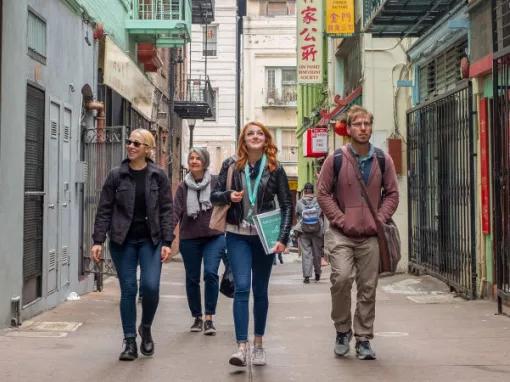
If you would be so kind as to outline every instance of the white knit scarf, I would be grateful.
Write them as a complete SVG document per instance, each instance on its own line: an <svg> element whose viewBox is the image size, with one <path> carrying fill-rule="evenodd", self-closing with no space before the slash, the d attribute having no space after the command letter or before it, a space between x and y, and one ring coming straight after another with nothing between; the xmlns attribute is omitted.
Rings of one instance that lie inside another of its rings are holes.
<svg viewBox="0 0 510 382"><path fill-rule="evenodd" d="M197 218L200 211L206 211L212 208L212 205L210 201L211 185L211 176L209 170L206 170L204 174L203 178L198 184L195 180L190 172L185 176L184 181L188 189L187 196L187 215L195 219ZM200 191L200 195L198 199L197 192Z"/></svg>

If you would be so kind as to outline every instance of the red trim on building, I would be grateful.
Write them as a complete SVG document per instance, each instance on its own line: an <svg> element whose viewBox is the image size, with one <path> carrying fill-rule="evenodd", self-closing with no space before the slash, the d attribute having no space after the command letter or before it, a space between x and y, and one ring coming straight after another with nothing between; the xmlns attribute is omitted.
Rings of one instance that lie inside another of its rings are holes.
<svg viewBox="0 0 510 382"><path fill-rule="evenodd" d="M334 98L334 102L336 105L329 113L326 109L321 110L321 119L317 125L318 126L327 126L332 118L341 112L346 108L358 97L362 94L362 86L360 86L355 89L346 97L342 99L338 94Z"/></svg>
<svg viewBox="0 0 510 382"><path fill-rule="evenodd" d="M469 74L470 78L483 76L492 72L493 64L493 54L491 53L482 58L470 64Z"/></svg>

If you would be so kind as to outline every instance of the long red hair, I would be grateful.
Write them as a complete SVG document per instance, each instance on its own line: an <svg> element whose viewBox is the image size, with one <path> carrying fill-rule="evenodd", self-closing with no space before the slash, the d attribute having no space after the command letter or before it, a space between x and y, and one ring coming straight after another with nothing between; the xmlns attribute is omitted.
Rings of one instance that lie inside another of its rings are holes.
<svg viewBox="0 0 510 382"><path fill-rule="evenodd" d="M266 139L264 151L267 157L267 166L270 172L272 172L276 169L278 165L276 157L278 150L276 146L273 141L273 138L269 130L261 123L256 121L252 121L247 123L243 128L239 137L237 155L238 157L236 165L239 172L245 167L248 160L248 150L245 142L245 138L246 132L249 126L256 126L260 128L263 132Z"/></svg>

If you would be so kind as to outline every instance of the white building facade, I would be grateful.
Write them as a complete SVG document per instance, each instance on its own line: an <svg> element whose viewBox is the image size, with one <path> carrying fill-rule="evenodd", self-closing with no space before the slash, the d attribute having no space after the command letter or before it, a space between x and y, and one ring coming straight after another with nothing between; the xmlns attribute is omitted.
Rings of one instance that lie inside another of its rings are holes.
<svg viewBox="0 0 510 382"><path fill-rule="evenodd" d="M208 25L192 25L191 61L190 70L192 78L200 78L206 74L206 70L215 93L215 104L213 108L213 117L203 120L196 120L193 132L193 146L207 147L211 157L211 164L210 168L213 174L217 174L220 170L222 161L235 153L236 101L236 18L237 4L236 0L215 0L215 21ZM183 149L183 165L187 167L186 161L189 144L189 139ZM193 121L188 121L188 126L192 125Z"/></svg>
<svg viewBox="0 0 510 382"><path fill-rule="evenodd" d="M296 125L297 97L296 64L296 27L295 0L247 0L247 14L244 18L243 27L243 57L242 90L243 96L241 125L254 120L260 121L270 129L276 141L279 151L279 159L283 164L289 178L289 183L291 190L295 191L297 184L297 154Z"/></svg>

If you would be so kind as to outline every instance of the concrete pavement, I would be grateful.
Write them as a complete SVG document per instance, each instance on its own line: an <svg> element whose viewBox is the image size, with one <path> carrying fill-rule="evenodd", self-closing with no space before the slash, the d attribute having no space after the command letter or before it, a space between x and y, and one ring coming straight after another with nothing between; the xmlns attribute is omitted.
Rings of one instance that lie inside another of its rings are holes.
<svg viewBox="0 0 510 382"><path fill-rule="evenodd" d="M123 343L118 308L119 293L116 278L107 279L104 292L84 295L79 301L70 301L33 319L18 330L0 330L0 382L37 381L78 381L219 381L380 381L510 381L510 317L495 315L496 305L490 301L466 301L449 294L446 286L432 278L401 275L381 279L378 294L375 347L378 357L376 361L358 361L353 351L346 358L338 358L333 355L334 330L329 317L330 304L328 268L319 283L302 284L300 261L292 254L286 257L286 264L274 266L270 290L270 311L265 343L268 362L266 367L236 368L228 365L228 357L234 349L232 314L232 300L220 296L216 323L218 334L212 337L187 331L191 323L184 290L184 272L182 263L175 262L165 265L162 278L161 299L153 333L156 343L156 352L153 358L142 357L131 363L116 361Z"/></svg>

